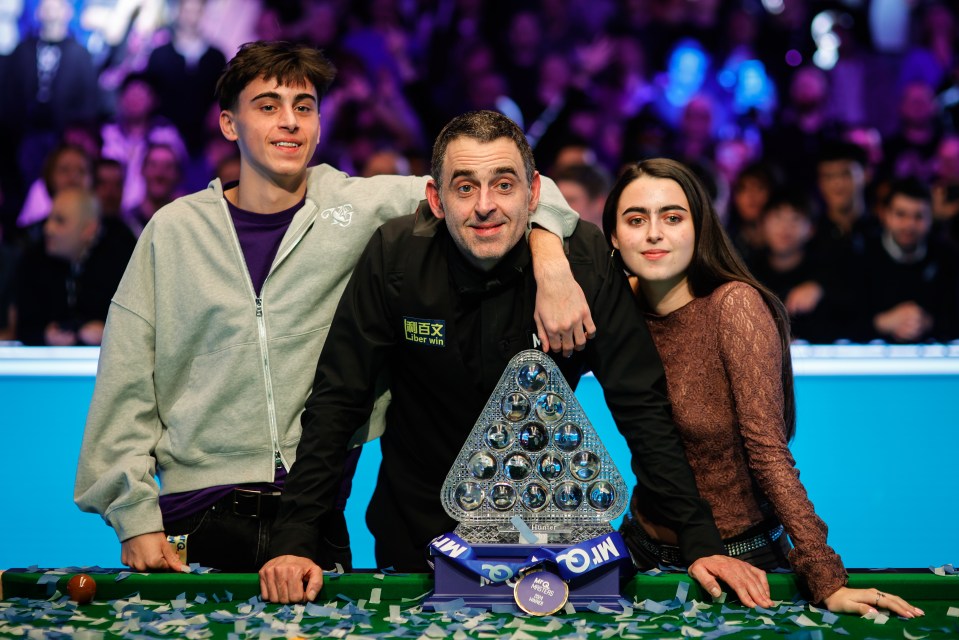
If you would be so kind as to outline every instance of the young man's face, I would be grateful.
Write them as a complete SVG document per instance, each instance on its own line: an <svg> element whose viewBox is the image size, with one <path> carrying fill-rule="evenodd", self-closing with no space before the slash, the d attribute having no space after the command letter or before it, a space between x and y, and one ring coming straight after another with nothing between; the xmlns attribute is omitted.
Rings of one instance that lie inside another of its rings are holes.
<svg viewBox="0 0 959 640"><path fill-rule="evenodd" d="M319 141L320 127L317 91L311 83L294 86L279 85L275 80L267 80L261 77L253 81L242 90L233 109L221 111L220 119L221 131L228 140L237 142L241 157L241 183L251 180L264 180L288 188L303 180L307 166Z"/></svg>
<svg viewBox="0 0 959 640"><path fill-rule="evenodd" d="M767 212L763 218L762 223L763 237L771 253L781 255L792 254L803 249L812 236L813 228L809 218L791 206L783 205L774 208Z"/></svg>
<svg viewBox="0 0 959 640"><path fill-rule="evenodd" d="M556 184L569 206L580 215L581 219L586 220L602 228L602 215L604 202L604 198L591 198L586 188L578 182L571 180L558 180Z"/></svg>
<svg viewBox="0 0 959 640"><path fill-rule="evenodd" d="M467 137L459 137L448 144L443 163L443 172L440 185L431 180L427 187L427 197L435 216L446 220L447 227L456 245L469 262L483 270L490 270L516 245L525 233L530 212L537 207L540 185L539 174L535 173L531 185L527 180L521 155L515 143L507 138L500 138L487 144Z"/></svg>
<svg viewBox="0 0 959 640"><path fill-rule="evenodd" d="M893 240L903 251L910 252L915 250L928 234L932 221L930 204L924 200L910 197L900 193L893 196L888 206L884 209L881 219L882 225L891 236Z"/></svg>
<svg viewBox="0 0 959 640"><path fill-rule="evenodd" d="M180 170L178 161L173 151L165 147L156 147L151 149L144 160L142 172L146 185L147 196L157 201L172 200L180 180Z"/></svg>
<svg viewBox="0 0 959 640"><path fill-rule="evenodd" d="M818 168L818 182L819 188L828 209L843 209L852 206L858 194L863 187L864 177L863 168L857 163L851 160L820 161Z"/></svg>

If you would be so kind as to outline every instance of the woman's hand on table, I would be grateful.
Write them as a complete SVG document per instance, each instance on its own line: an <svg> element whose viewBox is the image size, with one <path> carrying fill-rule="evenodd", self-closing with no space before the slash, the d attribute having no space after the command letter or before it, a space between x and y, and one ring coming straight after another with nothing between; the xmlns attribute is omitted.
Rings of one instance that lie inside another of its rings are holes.
<svg viewBox="0 0 959 640"><path fill-rule="evenodd" d="M825 599L824 603L829 610L834 613L849 613L863 615L881 609L885 609L906 618L912 618L924 615L924 612L896 595L883 592L873 588L865 589L857 589L842 587Z"/></svg>

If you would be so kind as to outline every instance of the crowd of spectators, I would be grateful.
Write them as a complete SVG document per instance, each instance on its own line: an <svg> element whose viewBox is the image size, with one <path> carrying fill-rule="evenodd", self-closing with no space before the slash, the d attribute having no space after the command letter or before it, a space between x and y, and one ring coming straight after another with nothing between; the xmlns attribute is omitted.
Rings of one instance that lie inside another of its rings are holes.
<svg viewBox="0 0 959 640"><path fill-rule="evenodd" d="M104 320L107 308L88 310L79 300L116 286L113 267L94 288L83 275L99 244L116 260L160 206L217 178L238 179L237 150L220 135L213 86L225 62L242 42L257 39L301 40L324 50L338 68L338 77L322 105L322 138L315 157L353 175L428 173L431 141L446 120L469 109L495 109L513 118L528 134L540 170L554 178L584 218L598 223L606 188L625 163L662 155L688 163L706 180L737 249L760 279L783 298L793 320L794 338L814 342L927 342L959 339L959 275L954 244L959 235L959 16L950 2L824 2L793 0L520 0L115 0L28 0L24 4L19 43L0 50L0 223L0 337L34 344L69 343L62 329ZM56 253L51 212L64 191L73 205L94 193L96 227L89 245L75 258ZM42 298L40 287L63 288L61 305L45 302L46 314L28 330L15 317ZM60 265L56 278L39 284L36 253ZM84 344L97 333L73 331L73 344Z"/></svg>

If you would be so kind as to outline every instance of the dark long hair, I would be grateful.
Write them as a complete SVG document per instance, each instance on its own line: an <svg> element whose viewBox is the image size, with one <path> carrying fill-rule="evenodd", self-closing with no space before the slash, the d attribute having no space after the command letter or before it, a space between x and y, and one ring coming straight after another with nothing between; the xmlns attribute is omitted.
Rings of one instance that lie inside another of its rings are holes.
<svg viewBox="0 0 959 640"><path fill-rule="evenodd" d="M722 225L705 188L693 172L682 163L666 158L646 159L630 166L622 173L608 196L603 213L603 230L609 244L616 227L617 211L622 193L629 184L643 176L674 181L681 187L689 203L695 230L695 245L692 260L687 270L687 278L692 294L696 297L706 297L725 282L736 281L750 285L758 291L772 314L780 337L782 356L782 382L784 397L784 418L787 440L791 440L795 432L796 416L790 348L789 318L784 306L777 296L756 280L734 248ZM617 259L624 268L621 257L617 253Z"/></svg>

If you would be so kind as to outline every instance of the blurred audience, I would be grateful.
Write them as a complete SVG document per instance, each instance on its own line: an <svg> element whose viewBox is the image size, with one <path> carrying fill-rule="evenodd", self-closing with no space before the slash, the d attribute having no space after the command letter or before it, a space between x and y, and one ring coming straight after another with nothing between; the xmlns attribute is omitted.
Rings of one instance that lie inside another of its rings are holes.
<svg viewBox="0 0 959 640"><path fill-rule="evenodd" d="M602 167L594 164L574 164L562 168L550 174L562 194L572 209L578 213L582 219L602 227L602 214L608 192L612 185L612 179Z"/></svg>
<svg viewBox="0 0 959 640"><path fill-rule="evenodd" d="M759 230L764 248L748 261L750 269L759 281L770 289L783 301L790 319L792 339L811 343L830 342L844 335L830 309L837 292L828 269L807 250L816 230L816 214L814 202L806 193L792 189L783 189L772 193L760 211Z"/></svg>
<svg viewBox="0 0 959 640"><path fill-rule="evenodd" d="M931 235L932 223L931 198L928 188L915 177L893 182L879 210L882 234L869 240L861 262L854 292L859 323L851 335L858 340L881 340L889 342L914 343L956 338L959 324L959 264L954 247Z"/></svg>
<svg viewBox="0 0 959 640"><path fill-rule="evenodd" d="M182 194L182 165L175 148L165 144L151 144L146 151L141 171L145 186L144 196L140 203L124 212L123 218L135 236L139 237L144 227L161 207L171 202Z"/></svg>
<svg viewBox="0 0 959 640"><path fill-rule="evenodd" d="M298 40L324 49L340 70L321 107L324 133L313 162L327 162L352 175L427 173L431 141L445 122L466 110L490 108L512 117L527 133L539 166L561 181L586 220L599 196L586 185L585 172L616 176L625 164L665 155L688 162L703 178L737 249L750 264L782 267L788 260L766 242L766 221L793 229L776 236L805 237L804 207L762 213L772 192L817 194L820 214L802 255L838 277L834 295L848 303L837 310L833 335L819 338L792 314L799 339L867 339L850 333L857 322L850 280L868 245L880 238L879 213L894 181L914 177L931 189L931 239L959 240L959 64L956 35L959 5L941 0L908 2L876 23L869 3L780 3L776 12L769 3L677 0L529 0L518 5L503 2L391 0L155 0L144 2L35 0L19 10L20 35L0 51L0 192L0 223L7 248L38 240L53 197L62 187L96 188L104 229L122 236L116 212L137 231L178 189L201 190L211 179L236 180L236 147L222 138L212 92L216 77L239 44L251 38ZM144 167L148 147L166 146L150 168ZM41 180L44 165L60 177ZM124 188L118 210L115 189Z"/></svg>
<svg viewBox="0 0 959 640"><path fill-rule="evenodd" d="M44 241L28 248L21 261L15 281L16 338L26 345L67 346L100 344L109 305L132 251L132 244L116 242L101 230L99 206L96 197L89 190L71 187L59 191L54 197L51 212L43 227Z"/></svg>
<svg viewBox="0 0 959 640"><path fill-rule="evenodd" d="M33 183L17 221L17 225L29 242L39 240L43 223L49 214L53 198L62 190L69 188L89 189L92 185L93 175L92 158L82 146L64 143L52 150L45 160L41 178Z"/></svg>

